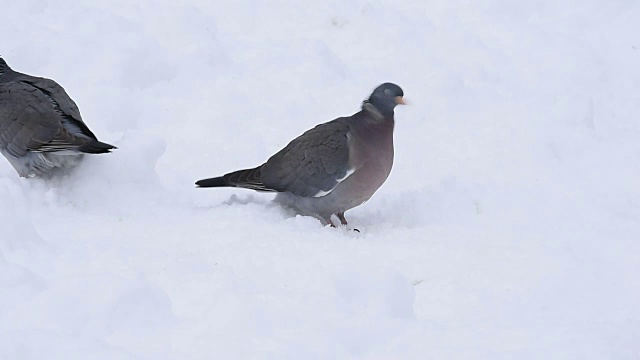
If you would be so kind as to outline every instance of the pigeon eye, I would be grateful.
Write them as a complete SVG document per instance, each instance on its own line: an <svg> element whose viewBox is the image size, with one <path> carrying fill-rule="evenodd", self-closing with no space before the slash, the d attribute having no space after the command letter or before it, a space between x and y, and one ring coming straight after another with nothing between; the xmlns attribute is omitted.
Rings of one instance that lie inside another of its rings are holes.
<svg viewBox="0 0 640 360"><path fill-rule="evenodd" d="M385 89L384 92L384 94L390 96L392 95L390 90L389 89Z"/></svg>

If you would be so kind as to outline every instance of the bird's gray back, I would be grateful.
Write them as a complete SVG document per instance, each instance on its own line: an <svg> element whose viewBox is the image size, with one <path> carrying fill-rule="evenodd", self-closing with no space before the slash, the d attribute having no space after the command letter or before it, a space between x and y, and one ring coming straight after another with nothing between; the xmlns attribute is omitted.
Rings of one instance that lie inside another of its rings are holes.
<svg viewBox="0 0 640 360"><path fill-rule="evenodd" d="M331 191L347 173L349 165L349 157L348 140L349 124L346 118L339 118L332 121L314 127L292 141L283 149L271 157L261 168L262 180L265 185L276 190L287 192L303 197L312 197L324 192Z"/></svg>
<svg viewBox="0 0 640 360"><path fill-rule="evenodd" d="M4 149L7 154L16 157L24 156L27 151L53 151L70 149L94 139L95 135L87 127L82 120L78 107L61 86L52 80L30 76L12 71L3 75L0 82L0 148Z"/></svg>
<svg viewBox="0 0 640 360"><path fill-rule="evenodd" d="M11 82L18 82L33 87L41 92L60 115L67 117L71 120L78 122L84 125L78 106L68 94L63 87L53 80L45 78L32 76L12 71L12 74L8 74Z"/></svg>

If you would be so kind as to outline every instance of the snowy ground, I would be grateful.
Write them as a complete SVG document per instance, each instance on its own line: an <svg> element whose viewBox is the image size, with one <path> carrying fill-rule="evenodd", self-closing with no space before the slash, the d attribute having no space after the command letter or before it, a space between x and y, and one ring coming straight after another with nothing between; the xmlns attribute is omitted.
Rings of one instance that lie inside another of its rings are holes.
<svg viewBox="0 0 640 360"><path fill-rule="evenodd" d="M640 359L640 187L640 2L618 0L470 1L427 1L337 0L309 2L283 1L52 1L22 0L3 3L1 55L17 70L58 80L78 103L84 118L100 139L120 147L113 155L89 157L69 178L49 182L19 179L7 162L0 158L0 359L569 359ZM195 190L194 180L261 163L295 136L318 123L355 112L373 88L386 80L400 84L412 105L396 111L396 162L389 180L368 203L346 214L360 234L323 227L315 219L295 217L270 203L271 196L239 190Z"/></svg>

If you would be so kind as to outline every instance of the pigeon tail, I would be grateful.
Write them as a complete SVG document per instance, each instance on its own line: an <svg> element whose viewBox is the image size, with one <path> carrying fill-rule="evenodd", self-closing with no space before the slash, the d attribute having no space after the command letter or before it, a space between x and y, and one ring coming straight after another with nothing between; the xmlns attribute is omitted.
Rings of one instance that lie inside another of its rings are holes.
<svg viewBox="0 0 640 360"><path fill-rule="evenodd" d="M266 192L270 192L281 191L273 187L270 187L264 184L261 179L261 166L256 168L240 170L226 174L222 177L210 178L201 180L195 183L199 187L236 187Z"/></svg>
<svg viewBox="0 0 640 360"><path fill-rule="evenodd" d="M233 187L235 186L227 182L224 178L225 177L214 177L216 178L211 178L200 180L195 183L198 187L202 188L215 187Z"/></svg>
<svg viewBox="0 0 640 360"><path fill-rule="evenodd" d="M88 144L82 146L78 148L78 151L85 153L94 154L108 153L112 150L117 148L115 146L95 140Z"/></svg>

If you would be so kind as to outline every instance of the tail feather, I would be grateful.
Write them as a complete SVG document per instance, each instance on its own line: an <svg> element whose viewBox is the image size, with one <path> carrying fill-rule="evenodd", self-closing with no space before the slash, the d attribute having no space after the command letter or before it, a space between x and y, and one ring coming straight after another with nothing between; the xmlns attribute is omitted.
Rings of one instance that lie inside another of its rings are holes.
<svg viewBox="0 0 640 360"><path fill-rule="evenodd" d="M211 178L201 180L195 183L199 187L237 187L255 190L258 191L279 191L264 184L261 179L261 167L256 167L258 168L247 169L236 171L225 175L221 177Z"/></svg>
<svg viewBox="0 0 640 360"><path fill-rule="evenodd" d="M114 149L118 149L115 146L95 140L89 143L78 148L78 151L85 153L96 154L105 153L109 153L110 151Z"/></svg>
<svg viewBox="0 0 640 360"><path fill-rule="evenodd" d="M203 179L196 182L197 187L205 188L212 187L232 187L235 185L230 184L224 180L224 177L217 177L213 178Z"/></svg>

